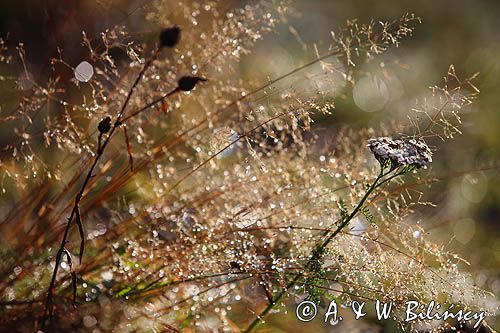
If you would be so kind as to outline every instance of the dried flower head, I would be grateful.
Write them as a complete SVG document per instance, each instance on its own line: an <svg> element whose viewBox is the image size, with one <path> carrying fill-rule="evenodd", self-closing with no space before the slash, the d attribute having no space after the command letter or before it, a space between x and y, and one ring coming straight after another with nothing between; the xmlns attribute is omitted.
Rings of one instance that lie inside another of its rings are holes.
<svg viewBox="0 0 500 333"><path fill-rule="evenodd" d="M171 48L175 46L176 46L180 39L181 31L180 27L175 26L173 27L167 28L163 30L162 31L160 35L160 46L163 47L167 47Z"/></svg>
<svg viewBox="0 0 500 333"><path fill-rule="evenodd" d="M413 166L417 168L425 167L428 163L432 162L432 152L424 141L412 139L407 142L400 140L394 140L388 137L380 137L378 138L373 138L368 140L368 146L378 161L382 164L384 164L390 161L392 167L395 168L401 166Z"/></svg>

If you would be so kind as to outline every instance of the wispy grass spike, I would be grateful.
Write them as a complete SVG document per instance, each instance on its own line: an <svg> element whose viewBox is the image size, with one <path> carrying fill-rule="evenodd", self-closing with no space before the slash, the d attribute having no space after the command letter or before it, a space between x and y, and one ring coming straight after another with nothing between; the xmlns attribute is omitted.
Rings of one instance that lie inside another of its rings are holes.
<svg viewBox="0 0 500 333"><path fill-rule="evenodd" d="M133 172L134 170L134 163L132 154L132 150L126 125L124 124L122 125L123 129L124 135L127 148L128 157L129 159L130 171Z"/></svg>
<svg viewBox="0 0 500 333"><path fill-rule="evenodd" d="M72 300L73 306L77 307L76 306L76 302L77 290L77 279L76 272L72 271L71 270L72 284Z"/></svg>

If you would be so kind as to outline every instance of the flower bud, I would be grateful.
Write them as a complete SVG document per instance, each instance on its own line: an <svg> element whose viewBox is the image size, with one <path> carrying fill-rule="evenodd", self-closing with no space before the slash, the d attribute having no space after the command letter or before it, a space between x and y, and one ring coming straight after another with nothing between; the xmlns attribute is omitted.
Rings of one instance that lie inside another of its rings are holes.
<svg viewBox="0 0 500 333"><path fill-rule="evenodd" d="M101 134L104 134L109 132L111 128L111 119L108 115L106 118L102 119L98 125L98 129Z"/></svg>

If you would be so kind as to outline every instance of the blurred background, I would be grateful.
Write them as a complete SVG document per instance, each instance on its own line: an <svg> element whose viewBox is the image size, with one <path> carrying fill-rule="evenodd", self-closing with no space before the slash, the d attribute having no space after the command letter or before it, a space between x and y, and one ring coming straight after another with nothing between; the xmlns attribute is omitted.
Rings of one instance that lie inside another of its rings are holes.
<svg viewBox="0 0 500 333"><path fill-rule="evenodd" d="M330 31L343 27L346 20L356 18L361 22L396 19L406 12L411 12L422 18L422 24L417 26L413 37L405 40L401 47L364 65L354 87L345 89L336 99L336 108L331 116L317 119L315 125L321 135L327 135L343 124L354 128L377 125L401 118L419 100L428 93L428 87L440 83L452 63L461 77L481 72L476 83L481 92L472 109L463 118L463 134L447 144L445 149L437 152L433 169L440 181L431 188L424 199L434 202L438 207L424 206L416 213L427 231L449 250L456 252L470 262L476 284L500 295L500 164L500 108L500 2L471 0L414 1L366 0L336 1L307 0L295 2L295 14L289 18L289 26L280 26L276 34L270 35L257 45L252 56L244 59L239 74L244 78L249 75L261 77L263 81L287 72L314 57L314 43L319 50L325 50L331 41ZM81 42L82 30L90 37L98 37L101 31L116 24L124 24L137 40L155 38L157 32L148 27L141 9L153 1L103 0L73 1L41 0L0 1L0 36L4 37L10 47L24 42L28 72L39 79L50 75L50 58L57 56L57 46L64 50L66 60L74 66L83 60ZM228 9L244 5L245 1L222 1L221 6ZM21 89L30 89L23 86L28 81L19 76L17 82ZM13 97L0 87L0 99Z"/></svg>

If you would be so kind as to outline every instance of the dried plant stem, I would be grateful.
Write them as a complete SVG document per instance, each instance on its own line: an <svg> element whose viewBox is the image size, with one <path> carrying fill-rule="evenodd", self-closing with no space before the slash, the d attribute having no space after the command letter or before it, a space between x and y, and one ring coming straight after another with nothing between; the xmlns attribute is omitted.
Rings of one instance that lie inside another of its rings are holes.
<svg viewBox="0 0 500 333"><path fill-rule="evenodd" d="M124 123L130 119L142 113L147 110L151 107L159 103L163 103L167 98L180 91L177 87L175 89L164 95L156 99L137 110L133 112L129 115L125 117L122 118L121 122Z"/></svg>
<svg viewBox="0 0 500 333"><path fill-rule="evenodd" d="M80 250L83 251L84 246L83 229L80 218L79 209L79 204L90 181L93 176L94 171L108 144L116 129L123 124L123 116L127 106L133 93L147 70L160 53L161 48L157 48L150 59L144 65L130 89L119 113L106 138L101 145L102 132L99 137L99 142L93 162L89 169L82 185L74 200L74 204L68 219L66 225L59 249L56 255L56 259L50 284L47 293L41 325L42 329L45 328L47 317L51 323L53 316L53 296L58 270L62 259L62 255L67 251L65 247L68 240L69 232L74 218L76 217L80 232L81 240ZM176 88L169 94L171 95L179 90ZM84 254L80 253L80 264ZM72 289L75 290L76 286L75 284Z"/></svg>

